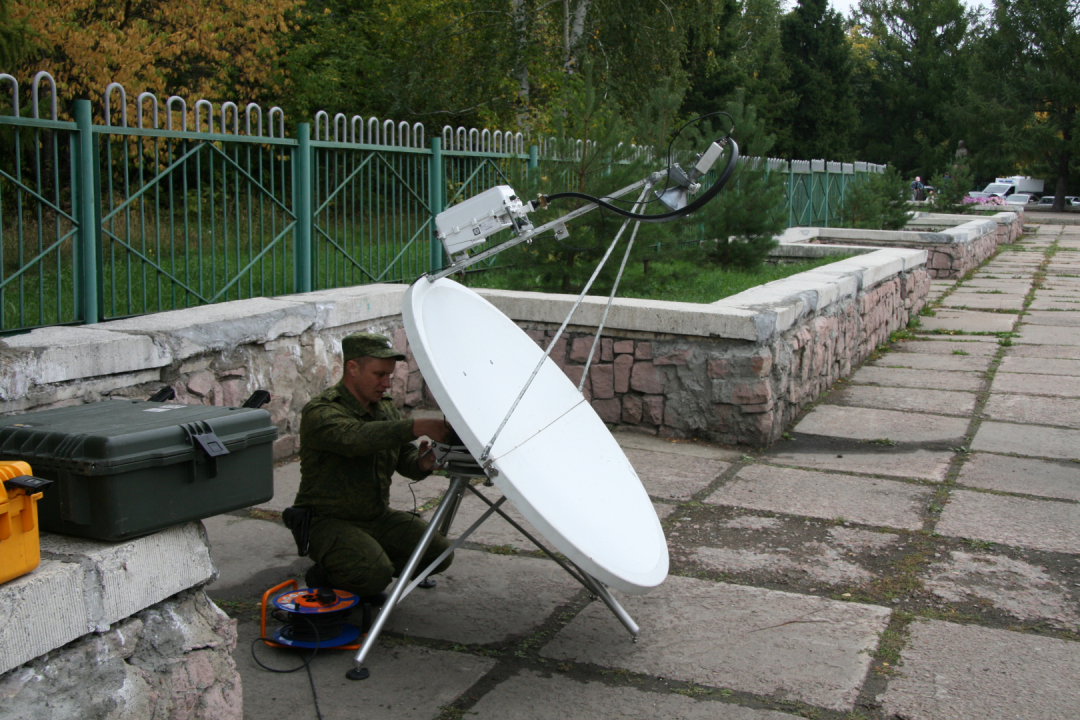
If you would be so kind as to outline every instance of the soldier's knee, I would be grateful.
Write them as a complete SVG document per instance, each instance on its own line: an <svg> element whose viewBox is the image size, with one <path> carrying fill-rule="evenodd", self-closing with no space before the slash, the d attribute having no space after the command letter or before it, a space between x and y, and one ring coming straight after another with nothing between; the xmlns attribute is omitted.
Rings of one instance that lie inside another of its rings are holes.
<svg viewBox="0 0 1080 720"><path fill-rule="evenodd" d="M331 580L335 587L352 592L360 596L372 595L380 592L388 586L393 578L393 566L384 555L376 562L366 566L354 565L336 569L337 571L331 573Z"/></svg>

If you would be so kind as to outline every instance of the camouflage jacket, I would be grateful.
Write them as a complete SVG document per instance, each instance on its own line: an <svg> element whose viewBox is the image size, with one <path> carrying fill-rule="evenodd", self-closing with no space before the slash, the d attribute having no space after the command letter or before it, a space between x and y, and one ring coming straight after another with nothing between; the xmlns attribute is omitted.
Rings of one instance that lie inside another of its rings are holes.
<svg viewBox="0 0 1080 720"><path fill-rule="evenodd" d="M420 468L417 446L413 445L412 419L404 419L389 397L384 398L369 412L340 382L309 401L303 409L300 430L301 483L294 505L314 509L317 515L353 521L371 521L389 508L389 489L394 471L417 481L429 475Z"/></svg>

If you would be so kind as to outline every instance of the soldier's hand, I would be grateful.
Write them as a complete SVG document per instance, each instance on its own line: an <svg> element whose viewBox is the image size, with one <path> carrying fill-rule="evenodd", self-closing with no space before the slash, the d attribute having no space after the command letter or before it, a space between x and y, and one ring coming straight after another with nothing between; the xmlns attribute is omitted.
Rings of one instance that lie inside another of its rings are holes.
<svg viewBox="0 0 1080 720"><path fill-rule="evenodd" d="M426 441L422 441L418 447L419 453L419 463L420 467L423 472L430 472L435 469L439 469L435 463L435 453L431 445Z"/></svg>
<svg viewBox="0 0 1080 720"><path fill-rule="evenodd" d="M418 418L413 420L413 432L416 437L426 436L437 442L445 442L450 432L449 427L443 419L420 419Z"/></svg>

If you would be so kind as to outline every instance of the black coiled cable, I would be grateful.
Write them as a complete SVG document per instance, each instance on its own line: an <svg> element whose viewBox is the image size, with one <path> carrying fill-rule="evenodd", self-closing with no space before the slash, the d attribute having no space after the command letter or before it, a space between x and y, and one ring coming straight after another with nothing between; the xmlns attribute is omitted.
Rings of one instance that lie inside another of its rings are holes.
<svg viewBox="0 0 1080 720"><path fill-rule="evenodd" d="M739 157L739 151L738 144L730 136L715 141L719 144L730 143L731 147L731 153L723 172L714 184L693 202L681 209L659 214L639 214L620 208L601 199L587 194L571 191L556 193L546 196L545 201L549 203L554 200L564 198L573 198L584 199L621 216L642 222L655 223L662 223L683 217L701 208L720 192L730 179L733 173Z"/></svg>

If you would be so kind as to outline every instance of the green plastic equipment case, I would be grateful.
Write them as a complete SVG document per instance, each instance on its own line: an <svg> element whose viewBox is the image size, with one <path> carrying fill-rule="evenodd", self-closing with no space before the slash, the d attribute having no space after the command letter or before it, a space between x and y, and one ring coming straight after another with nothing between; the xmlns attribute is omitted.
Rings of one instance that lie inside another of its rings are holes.
<svg viewBox="0 0 1080 720"><path fill-rule="evenodd" d="M120 399L0 418L0 460L21 460L32 464L35 475L56 482L38 506L40 528L45 531L111 541L141 536L180 523L200 519L267 501L273 496L273 469L272 448L277 432L266 410L124 400Z"/></svg>

